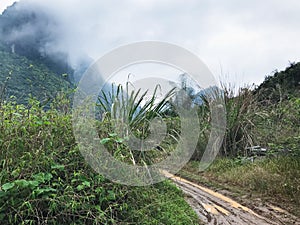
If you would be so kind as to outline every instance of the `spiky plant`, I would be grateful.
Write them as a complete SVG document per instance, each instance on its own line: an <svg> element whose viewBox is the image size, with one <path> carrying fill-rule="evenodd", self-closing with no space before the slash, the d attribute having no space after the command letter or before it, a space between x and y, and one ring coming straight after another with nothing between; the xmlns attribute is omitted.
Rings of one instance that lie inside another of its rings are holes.
<svg viewBox="0 0 300 225"><path fill-rule="evenodd" d="M165 153L169 150L158 145L164 140L163 139L155 140L166 136L167 131L164 119L165 119L165 114L171 107L169 101L175 92L175 88L170 90L161 100L157 97L159 89L161 89L160 85L156 86L153 93L148 98L148 90L142 93L141 89L129 91L130 82L126 82L125 88L121 85L117 85L112 84L111 91L107 92L102 90L98 100L97 106L102 114L102 120L108 120L112 126L112 130L115 136L122 140L122 144L126 146L127 152L120 153L122 158L130 159L133 164L139 163L148 164L154 161L153 155L161 157L160 153L157 155L158 150ZM152 121L155 121L158 126L154 127ZM148 151L151 148L156 150L154 152ZM149 141L147 137L152 135Z"/></svg>

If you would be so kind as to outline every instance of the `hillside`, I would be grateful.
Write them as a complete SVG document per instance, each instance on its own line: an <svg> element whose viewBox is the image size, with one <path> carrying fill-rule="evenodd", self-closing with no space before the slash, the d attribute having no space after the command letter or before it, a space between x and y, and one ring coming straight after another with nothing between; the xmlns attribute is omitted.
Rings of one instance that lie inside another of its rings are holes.
<svg viewBox="0 0 300 225"><path fill-rule="evenodd" d="M68 80L67 74L57 74L52 71L45 65L37 61L30 60L23 56L6 51L2 48L0 51L0 75L1 99L7 99L11 96L16 96L15 100L19 103L26 103L29 96L30 95L37 98L42 103L51 99L55 96L58 91L67 89L71 86Z"/></svg>
<svg viewBox="0 0 300 225"><path fill-rule="evenodd" d="M55 23L55 19L48 16L46 12L42 12L37 9L33 9L21 3L15 3L4 11L0 16L0 44L5 47L5 49L9 51L25 57L31 60L37 61L45 65L53 71L58 74L68 73L73 75L73 71L71 67L68 63L68 56L65 52L59 51L53 51L46 46L54 45L56 44L50 44L55 37L50 34L49 27Z"/></svg>
<svg viewBox="0 0 300 225"><path fill-rule="evenodd" d="M74 79L74 75L77 75L77 82L88 64L86 61L84 65L80 64L80 68L76 71L69 65L67 53L59 52L50 54L44 51L45 46L51 39L45 29L49 21L47 17L30 9L24 9L17 3L3 12L0 16L0 94L1 100L6 100L15 95L13 101L26 104L29 96L35 97L40 101L42 105L53 99L57 92L62 90L66 90L73 87ZM39 29L34 32L27 33L22 31L29 23L33 27L37 26ZM40 25L36 26L38 22Z"/></svg>
<svg viewBox="0 0 300 225"><path fill-rule="evenodd" d="M291 96L300 96L300 62L296 63L291 63L285 70L280 72L276 71L273 75L266 76L264 82L257 87L254 93L257 94L260 101L269 101L273 103L279 102L281 100L287 99Z"/></svg>

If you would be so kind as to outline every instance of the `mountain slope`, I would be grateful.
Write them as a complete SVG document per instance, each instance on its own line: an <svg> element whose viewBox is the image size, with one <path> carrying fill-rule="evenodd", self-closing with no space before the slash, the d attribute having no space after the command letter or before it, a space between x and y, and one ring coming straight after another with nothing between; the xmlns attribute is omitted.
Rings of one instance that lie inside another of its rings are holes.
<svg viewBox="0 0 300 225"><path fill-rule="evenodd" d="M18 103L26 103L29 96L30 95L37 98L39 101L43 102L48 100L55 96L58 91L69 88L71 86L67 79L67 74L57 75L52 71L45 65L35 61L27 59L26 57L11 53L3 50L3 47L0 51L0 79L1 95L2 99L7 99L11 96L15 96Z"/></svg>
<svg viewBox="0 0 300 225"><path fill-rule="evenodd" d="M281 72L276 71L273 76L267 76L262 84L259 85L253 93L257 94L260 101L270 101L271 103L275 103L285 99L289 98L289 96L300 96L300 62L296 63L291 63L289 67L288 67L283 71L279 71Z"/></svg>

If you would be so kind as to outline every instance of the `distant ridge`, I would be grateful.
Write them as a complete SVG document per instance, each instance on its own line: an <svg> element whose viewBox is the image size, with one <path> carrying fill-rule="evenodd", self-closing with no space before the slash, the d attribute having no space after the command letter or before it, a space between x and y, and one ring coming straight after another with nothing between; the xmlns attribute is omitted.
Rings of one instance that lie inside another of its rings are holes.
<svg viewBox="0 0 300 225"><path fill-rule="evenodd" d="M300 97L300 62L296 63L291 63L285 70L280 72L276 71L273 75L266 76L264 82L256 88L254 92L258 97L259 101L267 101L271 103L275 103L288 98L293 97Z"/></svg>

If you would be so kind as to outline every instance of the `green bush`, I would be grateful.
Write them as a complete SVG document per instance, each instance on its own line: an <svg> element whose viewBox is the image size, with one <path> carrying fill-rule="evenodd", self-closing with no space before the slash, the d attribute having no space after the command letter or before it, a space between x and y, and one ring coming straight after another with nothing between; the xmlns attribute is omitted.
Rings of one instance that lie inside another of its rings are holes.
<svg viewBox="0 0 300 225"><path fill-rule="evenodd" d="M95 172L84 160L76 144L72 131L72 124L67 102L53 101L52 108L44 111L37 100L31 99L26 107L12 102L1 104L0 109L0 217L1 224L141 224L197 224L197 216L185 202L181 191L168 181L155 185L144 187L132 187L115 184ZM107 127L104 123L101 127Z"/></svg>

